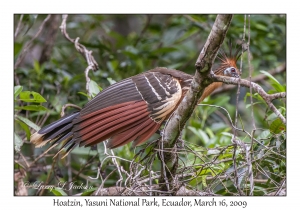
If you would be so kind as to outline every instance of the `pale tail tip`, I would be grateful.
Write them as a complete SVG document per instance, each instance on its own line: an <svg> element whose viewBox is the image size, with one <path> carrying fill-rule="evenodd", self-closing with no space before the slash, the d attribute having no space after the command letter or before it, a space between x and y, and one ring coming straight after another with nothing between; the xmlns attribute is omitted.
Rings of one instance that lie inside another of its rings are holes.
<svg viewBox="0 0 300 210"><path fill-rule="evenodd" d="M43 141L43 136L45 135L40 134L39 135L37 131L36 133L32 134L30 138L30 142L34 144L36 148L37 147L41 147L45 145L49 140L45 141Z"/></svg>

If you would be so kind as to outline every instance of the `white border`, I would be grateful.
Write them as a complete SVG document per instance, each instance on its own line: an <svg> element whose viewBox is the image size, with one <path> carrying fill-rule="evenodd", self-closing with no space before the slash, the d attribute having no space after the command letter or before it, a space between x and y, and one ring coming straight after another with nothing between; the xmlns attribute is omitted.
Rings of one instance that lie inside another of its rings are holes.
<svg viewBox="0 0 300 210"><path fill-rule="evenodd" d="M14 197L13 194L13 14L18 13L119 13L189 13L271 13L287 13L287 68L289 69L287 74L288 104L287 114L288 124L287 157L288 163L287 193L287 197L224 197L228 201L233 200L247 200L248 206L244 209L261 209L265 208L280 209L290 206L294 209L299 209L299 199L297 195L299 188L298 173L299 175L299 138L296 132L299 124L297 123L299 110L299 87L296 87L297 81L299 74L299 19L298 4L292 2L274 1L269 0L265 1L226 1L222 0L202 1L164 1L160 0L142 1L71 1L59 1L55 0L49 1L16 0L14 1L2 1L0 6L1 10L0 27L1 25L0 39L2 43L1 48L0 82L1 98L1 117L0 121L1 125L1 158L0 201L3 209L13 208L48 209L53 208L53 200L58 197ZM138 209L133 207L122 207L122 209ZM76 199L84 202L84 198L76 197ZM95 200L104 198L93 197L89 199ZM167 197L171 200L180 199L173 197ZM186 200L195 199L192 197L185 197ZM127 200L136 199L131 197L126 197ZM204 197L201 199L211 200L211 198ZM225 209L220 206L213 209ZM183 207L171 207L179 209ZM73 209L82 207L71 207ZM95 207L106 209L111 208ZM68 198L59 198L65 200Z"/></svg>

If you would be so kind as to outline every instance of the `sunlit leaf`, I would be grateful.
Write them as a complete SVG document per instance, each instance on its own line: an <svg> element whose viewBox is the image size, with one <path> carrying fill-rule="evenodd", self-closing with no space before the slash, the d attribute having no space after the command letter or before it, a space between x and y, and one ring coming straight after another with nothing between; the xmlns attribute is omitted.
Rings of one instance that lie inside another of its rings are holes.
<svg viewBox="0 0 300 210"><path fill-rule="evenodd" d="M18 95L22 92L23 88L22 86L15 86L14 89L14 99L16 99Z"/></svg>
<svg viewBox="0 0 300 210"><path fill-rule="evenodd" d="M24 91L20 93L20 100L25 102L29 102L40 103L47 102L40 94L32 91Z"/></svg>
<svg viewBox="0 0 300 210"><path fill-rule="evenodd" d="M81 194L81 196L88 196L92 194L94 192L96 192L94 191L98 189L96 188L90 188L92 189L88 189Z"/></svg>
<svg viewBox="0 0 300 210"><path fill-rule="evenodd" d="M28 119L20 116L19 115L15 115L17 118L26 124L30 127L36 130L36 131L40 130L40 127Z"/></svg>
<svg viewBox="0 0 300 210"><path fill-rule="evenodd" d="M107 78L107 79L110 84L111 85L117 82L111 78Z"/></svg>
<svg viewBox="0 0 300 210"><path fill-rule="evenodd" d="M257 138L259 140L268 138L270 134L270 130L266 130L262 132L261 133Z"/></svg>
<svg viewBox="0 0 300 210"><path fill-rule="evenodd" d="M270 73L263 70L260 71L260 72L268 77L268 78L277 83L280 84L278 81L278 80L275 79Z"/></svg>
<svg viewBox="0 0 300 210"><path fill-rule="evenodd" d="M89 84L89 90L92 96L95 97L101 90L98 85L95 81L91 80Z"/></svg>
<svg viewBox="0 0 300 210"><path fill-rule="evenodd" d="M220 153L220 151L216 149L209 149L207 153L207 155L215 155Z"/></svg>
<svg viewBox="0 0 300 210"><path fill-rule="evenodd" d="M206 178L208 176L204 175L200 177L202 178L202 183L204 187L207 187Z"/></svg>
<svg viewBox="0 0 300 210"><path fill-rule="evenodd" d="M205 145L208 144L209 140L209 138L205 132L200 129L197 129L193 127L188 126L188 130L189 129L195 134L199 137L199 138Z"/></svg>
<svg viewBox="0 0 300 210"><path fill-rule="evenodd" d="M67 193L65 192L60 188L55 187L55 188L50 190L49 188L50 193L51 192L56 196L67 196Z"/></svg>
<svg viewBox="0 0 300 210"><path fill-rule="evenodd" d="M14 108L18 110L22 110L37 111L45 111L49 110L45 107L40 105L30 105L26 106L20 106L22 107L17 106Z"/></svg>
<svg viewBox="0 0 300 210"><path fill-rule="evenodd" d="M82 92L79 92L77 93L87 97L88 98L90 98L86 93Z"/></svg>
<svg viewBox="0 0 300 210"><path fill-rule="evenodd" d="M21 121L17 119L14 120L18 123L19 123L19 124L26 133L27 140L29 140L31 135L30 129L29 129L28 125Z"/></svg>
<svg viewBox="0 0 300 210"><path fill-rule="evenodd" d="M280 133L280 132L285 130L286 128L285 124L278 118L272 122L270 126L270 130L271 132L276 134Z"/></svg>

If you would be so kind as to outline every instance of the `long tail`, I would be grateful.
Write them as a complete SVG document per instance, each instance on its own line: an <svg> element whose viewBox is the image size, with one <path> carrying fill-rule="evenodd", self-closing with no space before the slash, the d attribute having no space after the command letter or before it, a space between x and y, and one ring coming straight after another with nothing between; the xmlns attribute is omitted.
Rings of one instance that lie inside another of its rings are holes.
<svg viewBox="0 0 300 210"><path fill-rule="evenodd" d="M35 133L31 136L30 141L31 142L37 147L41 147L45 145L46 143L51 142L54 147L55 144L55 146L62 142L62 141L66 140L66 142L63 146L62 148L67 148L65 147L69 146L67 153L75 146L70 140L72 139L73 133L72 128L73 130L73 121L78 115L79 117L79 112L75 112L56 121L46 126ZM72 143L72 145L69 144Z"/></svg>

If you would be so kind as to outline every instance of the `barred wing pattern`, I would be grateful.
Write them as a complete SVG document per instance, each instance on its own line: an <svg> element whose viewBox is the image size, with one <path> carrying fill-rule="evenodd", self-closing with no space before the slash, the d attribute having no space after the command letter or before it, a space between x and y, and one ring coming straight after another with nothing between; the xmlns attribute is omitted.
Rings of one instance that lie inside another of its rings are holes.
<svg viewBox="0 0 300 210"><path fill-rule="evenodd" d="M102 91L79 112L68 116L66 120L61 119L38 131L30 140L38 146L41 146L50 140L54 144L66 140L64 147L71 151L76 145L85 146L92 146L109 138L108 148L115 148L134 141L133 145L139 145L148 139L158 130L162 123L175 109L182 99L187 88L190 83L192 76L183 73L176 70L171 70L164 68L157 68L147 72L137 75L114 84Z"/></svg>

